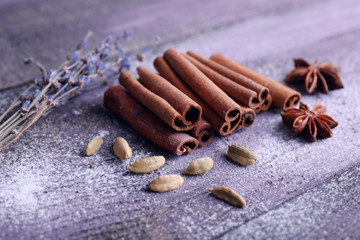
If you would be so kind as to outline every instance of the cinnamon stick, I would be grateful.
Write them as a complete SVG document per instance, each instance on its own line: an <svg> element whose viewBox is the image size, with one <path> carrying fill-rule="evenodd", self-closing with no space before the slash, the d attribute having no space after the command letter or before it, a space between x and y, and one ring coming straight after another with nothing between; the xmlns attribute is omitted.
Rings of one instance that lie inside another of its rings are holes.
<svg viewBox="0 0 360 240"><path fill-rule="evenodd" d="M131 73L127 71L124 71L120 73L119 81L129 92L133 96L139 101L165 122L174 129L178 131L185 131L189 130L194 127L195 124L187 125L182 121L183 119L182 115L178 112L165 100L159 96L149 90L140 83L135 77L131 75Z"/></svg>
<svg viewBox="0 0 360 240"><path fill-rule="evenodd" d="M261 112L261 106L258 106L254 108L250 108L257 114Z"/></svg>
<svg viewBox="0 0 360 240"><path fill-rule="evenodd" d="M264 102L262 103L260 107L261 111L267 111L270 107L272 103L272 97L270 93L266 98Z"/></svg>
<svg viewBox="0 0 360 240"><path fill-rule="evenodd" d="M187 54L182 54L193 64L211 80L228 95L234 99L245 105L249 107L255 107L260 105L259 99L257 97L257 93L254 91L241 85L222 75L201 62L191 56Z"/></svg>
<svg viewBox="0 0 360 240"><path fill-rule="evenodd" d="M254 91L258 94L258 98L260 102L264 101L264 100L269 93L269 89L243 75L228 68L216 62L201 56L192 51L188 51L187 54L191 56L219 73L241 85Z"/></svg>
<svg viewBox="0 0 360 240"><path fill-rule="evenodd" d="M238 118L241 114L241 110L239 106L217 86L183 56L178 52L174 49L168 49L164 54L164 58L175 71L203 100L223 118L227 121L232 121Z"/></svg>
<svg viewBox="0 0 360 240"><path fill-rule="evenodd" d="M301 97L300 93L286 86L252 70L226 57L221 54L214 54L210 59L226 67L244 75L258 83L268 88L272 96L272 104L277 107L281 109L286 110L297 105Z"/></svg>
<svg viewBox="0 0 360 240"><path fill-rule="evenodd" d="M117 116L120 117L145 137L157 145L175 154L180 155L193 152L198 147L198 141L194 138L183 132L176 132L167 125L159 118L123 89L119 86L112 86L104 93L104 106Z"/></svg>
<svg viewBox="0 0 360 240"><path fill-rule="evenodd" d="M199 104L198 104L162 77L148 69L145 67L141 66L136 69L139 75L139 80L151 91L157 95L164 99L176 110L181 114L181 125L194 125L201 120L202 110Z"/></svg>
<svg viewBox="0 0 360 240"><path fill-rule="evenodd" d="M256 116L256 115L255 111L250 108L243 105L241 105L242 111L242 117L241 122L237 130L241 129L242 128L246 128L251 126L255 120Z"/></svg>
<svg viewBox="0 0 360 240"><path fill-rule="evenodd" d="M189 131L189 134L194 137L198 140L200 146L205 146L209 144L212 140L214 136L214 129L211 124L206 121L203 119L201 119L195 126L192 130Z"/></svg>
<svg viewBox="0 0 360 240"><path fill-rule="evenodd" d="M162 77L168 81L196 102L202 107L202 113L204 118L209 122L210 122L213 127L220 135L224 136L229 134L233 132L240 121L237 119L231 122L226 121L219 116L207 103L203 100L184 82L180 78L168 64L163 57L159 56L154 61L154 66Z"/></svg>

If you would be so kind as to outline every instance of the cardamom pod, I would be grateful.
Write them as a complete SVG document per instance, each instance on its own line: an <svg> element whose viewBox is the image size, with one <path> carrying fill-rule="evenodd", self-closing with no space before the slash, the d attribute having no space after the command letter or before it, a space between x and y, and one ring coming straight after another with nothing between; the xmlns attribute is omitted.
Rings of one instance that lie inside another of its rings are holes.
<svg viewBox="0 0 360 240"><path fill-rule="evenodd" d="M217 187L213 189L210 189L208 190L218 198L223 200L235 206L244 207L246 206L246 203L244 199L240 195L230 188L222 186L221 187Z"/></svg>
<svg viewBox="0 0 360 240"><path fill-rule="evenodd" d="M164 192L173 190L181 186L185 179L179 175L171 174L169 175L163 175L155 179L149 183L149 188L154 191L157 192Z"/></svg>
<svg viewBox="0 0 360 240"><path fill-rule="evenodd" d="M255 154L248 150L237 146L235 145L229 145L228 147L228 151L227 153L230 158L234 161L242 165L250 165L254 164L257 160L257 156Z"/></svg>
<svg viewBox="0 0 360 240"><path fill-rule="evenodd" d="M204 173L210 170L213 166L213 159L209 157L205 157L194 160L193 163L192 161L185 171L184 174L191 175L196 175Z"/></svg>
<svg viewBox="0 0 360 240"><path fill-rule="evenodd" d="M127 141L123 138L122 137L118 137L114 142L113 146L113 150L116 156L121 159L128 159L132 157L132 150L129 145Z"/></svg>
<svg viewBox="0 0 360 240"><path fill-rule="evenodd" d="M136 161L132 164L128 166L127 167L127 168L135 173L148 173L155 170L159 168L163 165L165 164L165 158L162 156L154 156L152 157L144 158Z"/></svg>
<svg viewBox="0 0 360 240"><path fill-rule="evenodd" d="M95 154L101 147L103 143L103 138L101 136L97 136L88 143L84 150L85 155L88 156Z"/></svg>

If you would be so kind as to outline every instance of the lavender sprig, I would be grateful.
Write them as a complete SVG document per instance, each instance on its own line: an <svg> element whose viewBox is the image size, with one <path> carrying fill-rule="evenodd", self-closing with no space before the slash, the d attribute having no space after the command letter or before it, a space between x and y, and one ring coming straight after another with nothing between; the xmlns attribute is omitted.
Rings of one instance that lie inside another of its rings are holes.
<svg viewBox="0 0 360 240"><path fill-rule="evenodd" d="M31 58L25 60L25 64L34 64L41 71L41 76L34 79L34 83L12 102L6 111L0 117L0 150L4 149L18 138L22 133L36 122L40 118L46 115L55 108L64 104L73 97L78 95L91 88L95 88L106 83L113 82L121 71L130 68L129 60L124 54L122 46L122 39L118 38L113 40L111 36L107 37L95 50L83 53L88 44L88 39L92 36L91 30L78 45L76 51L67 56L67 60L56 69L48 72L42 65ZM125 34L122 38L128 38Z"/></svg>

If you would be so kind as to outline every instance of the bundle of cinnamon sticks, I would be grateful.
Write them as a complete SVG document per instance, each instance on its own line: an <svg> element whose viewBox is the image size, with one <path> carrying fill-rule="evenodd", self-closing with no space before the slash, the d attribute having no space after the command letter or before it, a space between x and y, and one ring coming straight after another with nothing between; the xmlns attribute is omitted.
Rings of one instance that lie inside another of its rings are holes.
<svg viewBox="0 0 360 240"><path fill-rule="evenodd" d="M192 51L185 53L180 53L173 49L169 49L164 53L163 57L159 56L154 61L154 66L159 73L158 74L142 66L137 68L139 81L130 72L125 71L120 74L119 81L122 86L112 86L104 93L104 106L118 116L122 118L143 135L151 141L165 149L179 155L193 152L199 145L204 146L212 142L214 131L223 136L230 134L237 130L251 126L255 119L257 113L268 110L271 105L285 110L296 105L300 99L300 93L293 90L258 73L220 54L215 54L209 59L201 56Z"/></svg>

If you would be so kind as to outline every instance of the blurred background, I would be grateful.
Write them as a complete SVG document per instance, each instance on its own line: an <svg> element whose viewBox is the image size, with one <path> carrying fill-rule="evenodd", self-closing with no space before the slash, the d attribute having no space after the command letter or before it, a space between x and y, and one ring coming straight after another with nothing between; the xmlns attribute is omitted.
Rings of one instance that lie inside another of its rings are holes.
<svg viewBox="0 0 360 240"><path fill-rule="evenodd" d="M30 56L44 64L47 69L54 68L62 63L67 54L71 53L78 43L90 29L95 33L90 41L91 47L99 42L108 35L121 36L127 30L131 35L131 41L124 46L129 53L141 52L145 50L151 50L156 46L161 46L168 43L178 42L196 35L202 34L235 25L240 22L245 22L252 19L281 13L321 1L317 0L289 1L285 0L268 1L264 0L244 1L225 0L221 1L191 0L178 1L174 0L137 0L133 1L99 0L77 1L67 0L59 1L37 0L20 0L12 1L0 1L0 89L12 87L30 80L34 75L33 69L23 65L23 59ZM224 39L235 41L251 41L253 36L248 36L248 32L241 33L240 27L237 35L229 36L222 35ZM225 43L217 40L215 44L220 46ZM307 18L317 18L317 16L308 14ZM328 14L328 11L322 11L322 14ZM276 28L280 26L266 26Z"/></svg>

